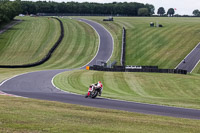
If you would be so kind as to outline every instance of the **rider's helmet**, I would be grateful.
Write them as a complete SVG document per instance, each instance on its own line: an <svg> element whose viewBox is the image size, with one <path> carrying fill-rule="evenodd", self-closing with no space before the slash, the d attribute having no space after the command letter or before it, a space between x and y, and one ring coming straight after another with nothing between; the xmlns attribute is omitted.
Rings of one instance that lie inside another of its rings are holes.
<svg viewBox="0 0 200 133"><path fill-rule="evenodd" d="M99 85L101 82L102 81L98 81Z"/></svg>

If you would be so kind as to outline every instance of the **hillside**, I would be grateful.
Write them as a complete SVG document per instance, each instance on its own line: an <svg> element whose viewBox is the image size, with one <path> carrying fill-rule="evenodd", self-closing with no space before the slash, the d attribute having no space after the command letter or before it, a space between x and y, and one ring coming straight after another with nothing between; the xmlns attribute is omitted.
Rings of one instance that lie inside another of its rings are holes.
<svg viewBox="0 0 200 133"><path fill-rule="evenodd" d="M102 24L113 34L115 41L115 51L112 60L120 61L121 49L120 51L121 45L121 41L122 27L124 26L127 30L127 34L126 41L127 39L126 52L126 65L157 65L161 68L175 68L181 60L183 60L186 55L200 42L199 36L200 36L199 18L173 18L159 17L161 18L153 17L114 17L114 22L106 22L102 21L104 17L86 17ZM150 22L158 23L163 25L165 27L159 28L153 28L149 26Z"/></svg>
<svg viewBox="0 0 200 133"><path fill-rule="evenodd" d="M114 72L89 71L84 70L65 72L60 74L56 76L54 80L54 84L59 88L66 91L85 95L90 84L100 81L103 83L104 88L102 96L108 98L139 102L146 103L165 105L180 107L193 108L200 109L200 87L199 89L200 84L199 79L200 81L200 75L189 75L171 74L149 73Z"/></svg>
<svg viewBox="0 0 200 133"><path fill-rule="evenodd" d="M55 19L50 18L30 17L23 17L22 20L24 21L17 25L16 25L7 31L2 34L1 33L0 46L0 65L18 65L32 63L40 60L47 54L50 49L55 43L57 41L60 34L60 27L59 22Z"/></svg>
<svg viewBox="0 0 200 133"><path fill-rule="evenodd" d="M0 132L146 132L173 132L177 133L190 132L199 132L199 120L194 120L141 114L115 110L101 109L63 103L23 98L0 96ZM81 94L85 94L90 84L101 80L104 85L103 97L148 103L200 109L199 88L200 82L200 78L199 74L180 75L172 74L142 73L123 73L103 72L79 70L62 73L55 78L54 82L56 86L64 90ZM191 20L182 18L172 18L165 20L167 18L159 18L164 26L163 28L149 28L149 21L156 21L157 18L116 18L114 22L103 22L101 18L88 17L102 24L113 34L115 42L115 47L113 56L111 60L120 60L121 50L121 28L124 24L128 30L127 49L127 63L131 65L159 65L159 67L173 67L198 43L198 23L199 19L195 18ZM0 36L0 46L2 46L0 56L3 64L13 64L31 62L36 60L42 57L46 50L44 47L50 48L52 44L47 42L53 42L58 36L53 34L57 31L57 22L51 21L47 18L23 18L27 20ZM97 50L98 40L95 31L88 25L68 18L62 20L65 30L65 35L64 39L49 61L40 66L23 69L4 69L0 68L0 82L17 74L39 70L71 68L76 68L86 64L95 54ZM44 38L40 38L37 36L46 30L48 31ZM28 56L23 56L23 51L29 51ZM39 27L29 27L28 22ZM40 23L47 26L40 28ZM18 44L12 42L17 39ZM176 27L177 32L172 30ZM176 32L170 36L171 32ZM179 32L184 33L179 36ZM26 45L20 43L27 42ZM30 46L28 42L32 42ZM159 45L161 41L163 45ZM169 32L166 27L169 27ZM35 42L41 42L40 44ZM174 45L175 41L177 45Z"/></svg>

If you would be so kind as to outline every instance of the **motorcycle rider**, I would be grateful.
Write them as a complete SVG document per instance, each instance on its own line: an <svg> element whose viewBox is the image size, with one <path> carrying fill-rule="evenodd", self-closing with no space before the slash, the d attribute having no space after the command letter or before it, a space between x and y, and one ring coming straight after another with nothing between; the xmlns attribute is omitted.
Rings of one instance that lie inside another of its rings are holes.
<svg viewBox="0 0 200 133"><path fill-rule="evenodd" d="M103 89L103 83L102 85L101 81L98 81L98 83L90 85L89 88L89 90L98 89L101 90L99 92L99 96L101 96ZM89 96L91 92L89 91L88 92L85 96L85 98L89 98L87 97Z"/></svg>
<svg viewBox="0 0 200 133"><path fill-rule="evenodd" d="M103 89L103 83L102 85L101 81L98 81L97 85L96 83L95 85L95 89L100 89L99 96L101 96Z"/></svg>

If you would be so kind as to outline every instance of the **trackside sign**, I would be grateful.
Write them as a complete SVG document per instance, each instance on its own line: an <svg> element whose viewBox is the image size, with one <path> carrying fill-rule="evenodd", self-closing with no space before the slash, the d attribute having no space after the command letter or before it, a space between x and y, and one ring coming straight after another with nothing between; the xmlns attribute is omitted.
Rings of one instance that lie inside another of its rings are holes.
<svg viewBox="0 0 200 133"><path fill-rule="evenodd" d="M129 69L142 69L142 66L127 66L124 68Z"/></svg>

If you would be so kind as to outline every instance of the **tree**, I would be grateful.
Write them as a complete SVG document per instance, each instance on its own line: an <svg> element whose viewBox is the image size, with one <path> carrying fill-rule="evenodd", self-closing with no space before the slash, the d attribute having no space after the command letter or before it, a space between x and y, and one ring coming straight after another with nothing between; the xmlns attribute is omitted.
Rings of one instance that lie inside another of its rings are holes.
<svg viewBox="0 0 200 133"><path fill-rule="evenodd" d="M193 15L196 16L200 16L200 11L197 9L193 11Z"/></svg>
<svg viewBox="0 0 200 133"><path fill-rule="evenodd" d="M4 0L0 0L0 22L7 22L11 20L17 15L21 12L21 8L20 1L18 0L14 1Z"/></svg>
<svg viewBox="0 0 200 133"><path fill-rule="evenodd" d="M145 6L146 6L147 9L148 7L149 13L150 16L156 13L153 11L155 11L155 7L154 6L150 4L146 4Z"/></svg>
<svg viewBox="0 0 200 133"><path fill-rule="evenodd" d="M157 12L157 14L160 14L158 15L163 16L165 13L165 9L162 7L160 7Z"/></svg>
<svg viewBox="0 0 200 133"><path fill-rule="evenodd" d="M149 16L149 12L148 8L139 8L138 11L138 16Z"/></svg>
<svg viewBox="0 0 200 133"><path fill-rule="evenodd" d="M168 9L167 15L172 16L173 16L175 12L173 8L169 8L171 9Z"/></svg>
<svg viewBox="0 0 200 133"><path fill-rule="evenodd" d="M103 3L91 3L85 2L81 3L75 2L69 2L65 3L65 2L60 3L54 2L48 1L50 2L42 1L33 2L29 1L21 1L22 9L22 13L26 14L27 13L31 14L42 13L66 13L85 14L95 14L114 15L121 15L134 16L138 16L138 12L140 8L147 8L148 10L148 14L144 13L147 12L146 9L142 9L142 10L146 10L139 14L143 16L148 16L154 14L154 9L155 9L153 5L149 4L143 5L145 4L134 2L123 2Z"/></svg>

